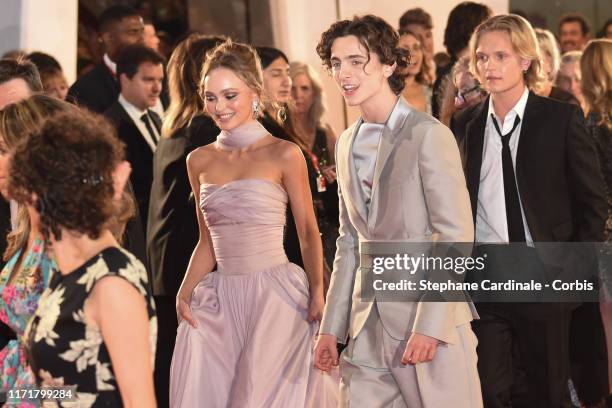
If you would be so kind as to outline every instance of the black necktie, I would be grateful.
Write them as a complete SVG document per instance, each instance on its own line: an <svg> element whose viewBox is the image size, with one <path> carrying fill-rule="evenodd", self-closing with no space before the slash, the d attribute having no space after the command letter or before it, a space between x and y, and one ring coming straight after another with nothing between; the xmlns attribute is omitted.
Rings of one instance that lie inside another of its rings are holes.
<svg viewBox="0 0 612 408"><path fill-rule="evenodd" d="M152 120L149 116L148 111L141 116L141 120L145 125L150 136L154 143L155 144L157 144L157 136L153 129L152 125L151 124Z"/></svg>
<svg viewBox="0 0 612 408"><path fill-rule="evenodd" d="M157 132L157 135L161 135L161 127L162 125L161 120L158 114L154 111L148 108L147 112Z"/></svg>
<svg viewBox="0 0 612 408"><path fill-rule="evenodd" d="M509 242L526 242L525 234L518 191L509 143L510 138L520 122L519 116L517 114L512 128L510 132L505 135L502 134L498 124L493 114L491 114L492 121L497 132L501 138L502 144L502 165L507 224L508 228Z"/></svg>

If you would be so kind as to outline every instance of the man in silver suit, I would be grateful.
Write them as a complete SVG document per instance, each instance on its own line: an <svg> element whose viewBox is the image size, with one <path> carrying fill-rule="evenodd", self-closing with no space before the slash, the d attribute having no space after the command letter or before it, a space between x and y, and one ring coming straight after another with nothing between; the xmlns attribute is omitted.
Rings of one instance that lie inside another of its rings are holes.
<svg viewBox="0 0 612 408"><path fill-rule="evenodd" d="M337 241L337 251L320 332L315 345L315 365L326 372L339 363L341 376L340 399L342 407L482 407L482 400L476 364L476 340L469 323L478 316L470 302L382 301L377 294L366 296L368 282L361 259L379 242L447 243L472 243L474 236L471 208L457 145L451 131L432 117L414 109L399 95L404 85L404 72L408 62L404 51L398 49L398 36L391 26L379 17L368 15L334 23L322 36L316 50L334 77L348 105L359 107L362 117L342 134L337 142L336 157L340 202L340 235ZM348 344L339 360L336 346L337 342Z"/></svg>

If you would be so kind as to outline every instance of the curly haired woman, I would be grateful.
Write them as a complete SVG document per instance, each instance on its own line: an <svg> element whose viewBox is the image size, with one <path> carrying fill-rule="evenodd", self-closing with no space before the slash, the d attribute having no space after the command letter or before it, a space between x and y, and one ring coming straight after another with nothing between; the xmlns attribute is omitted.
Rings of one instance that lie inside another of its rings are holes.
<svg viewBox="0 0 612 408"><path fill-rule="evenodd" d="M40 219L40 227L44 240L52 245L58 269L40 298L39 305L24 334L29 359L38 383L48 386L74 386L77 400L80 405L140 407L155 407L152 366L157 327L152 298L149 292L146 272L142 264L130 253L120 248L111 231L112 224L117 222L117 208L130 172L129 164L123 161L123 148L109 124L99 116L84 112L64 112L46 120L42 128L16 147L10 161L9 193Z"/></svg>

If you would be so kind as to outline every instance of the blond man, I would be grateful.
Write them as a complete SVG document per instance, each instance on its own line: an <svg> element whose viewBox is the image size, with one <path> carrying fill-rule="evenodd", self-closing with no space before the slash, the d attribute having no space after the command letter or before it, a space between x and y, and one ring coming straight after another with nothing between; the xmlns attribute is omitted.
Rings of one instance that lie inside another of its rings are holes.
<svg viewBox="0 0 612 408"><path fill-rule="evenodd" d="M607 210L602 177L598 169L595 150L586 130L581 110L576 106L538 96L534 93L543 79L537 40L532 27L524 18L514 15L500 15L487 20L476 29L470 46L471 68L491 96L473 108L457 113L453 119L453 130L464 153L466 181L472 205L477 251L489 252L488 265L479 277L499 281L511 279L543 281L578 264L588 262L563 245L544 246L540 243L602 242L604 219ZM497 293L503 302L475 303L481 319L472 323L478 339L478 365L485 407L570 407L568 384L569 379L568 330L571 307L569 303L537 302L535 298L523 303L506 293Z"/></svg>

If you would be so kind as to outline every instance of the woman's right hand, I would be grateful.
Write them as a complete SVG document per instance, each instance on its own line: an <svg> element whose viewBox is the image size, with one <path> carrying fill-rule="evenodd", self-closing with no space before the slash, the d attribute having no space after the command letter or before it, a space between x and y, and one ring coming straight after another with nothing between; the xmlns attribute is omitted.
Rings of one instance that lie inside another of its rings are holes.
<svg viewBox="0 0 612 408"><path fill-rule="evenodd" d="M194 319L192 314L189 300L184 298L181 296L177 296L176 302L177 318L179 325L182 320L186 320L193 328L197 328L198 324L196 319Z"/></svg>

